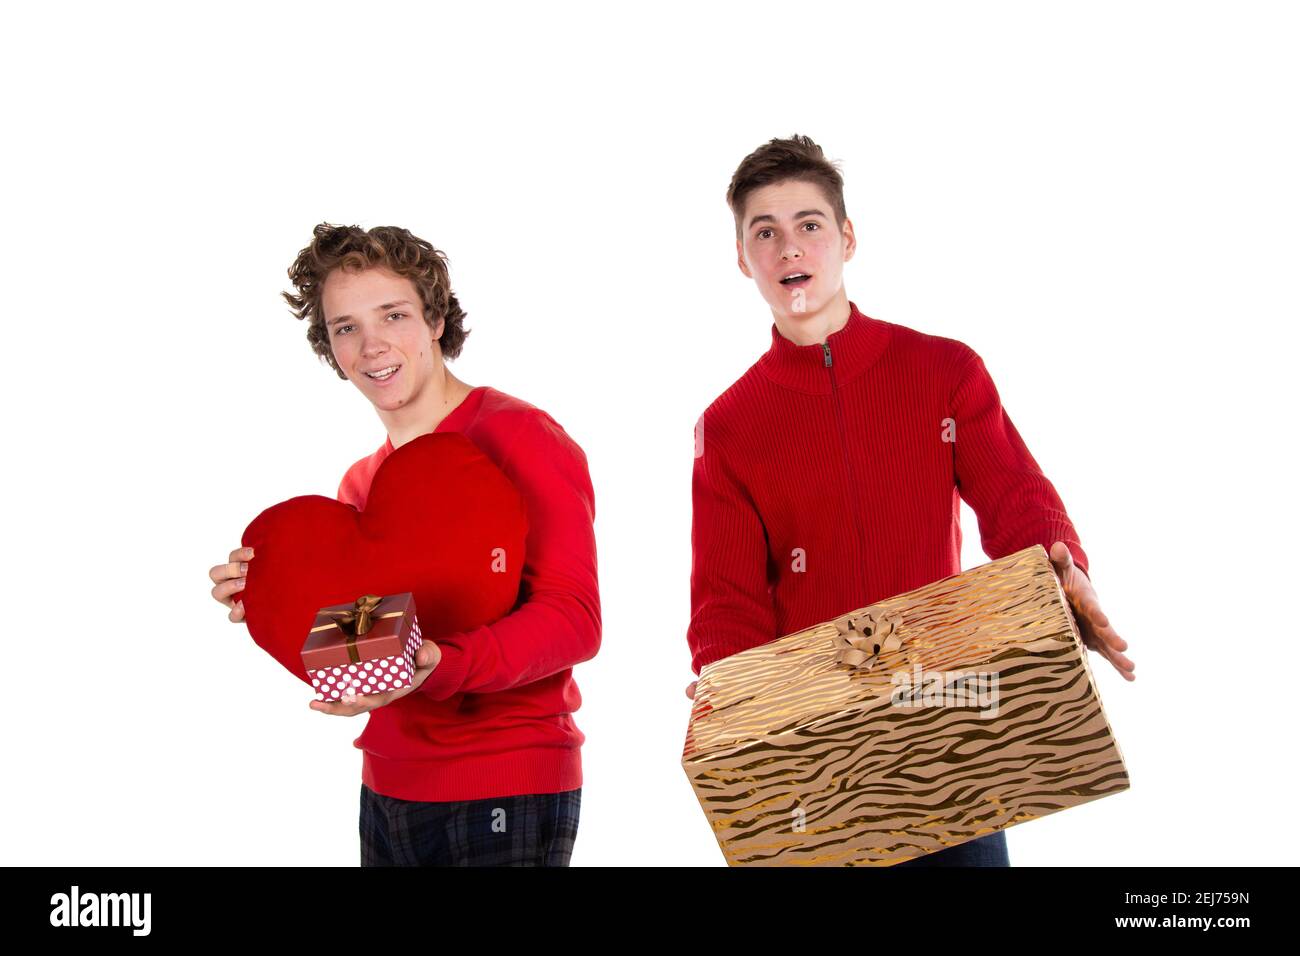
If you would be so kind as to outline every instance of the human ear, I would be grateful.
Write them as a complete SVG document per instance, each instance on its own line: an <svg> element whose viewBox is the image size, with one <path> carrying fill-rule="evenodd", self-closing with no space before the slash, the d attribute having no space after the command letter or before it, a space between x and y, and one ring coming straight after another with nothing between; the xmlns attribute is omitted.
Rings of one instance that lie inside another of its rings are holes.
<svg viewBox="0 0 1300 956"><path fill-rule="evenodd" d="M851 220L846 217L844 225L845 250L844 259L846 262L852 259L856 250L856 239Z"/></svg>
<svg viewBox="0 0 1300 956"><path fill-rule="evenodd" d="M743 241L738 238L736 242L737 254L737 261L740 271L748 278L753 278L752 273L749 268L745 259L743 248Z"/></svg>

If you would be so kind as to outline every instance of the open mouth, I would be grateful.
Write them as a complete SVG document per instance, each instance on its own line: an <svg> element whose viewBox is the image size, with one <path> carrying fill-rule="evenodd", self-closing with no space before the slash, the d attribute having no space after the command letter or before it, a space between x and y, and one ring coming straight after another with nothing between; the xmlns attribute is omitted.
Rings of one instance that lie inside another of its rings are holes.
<svg viewBox="0 0 1300 956"><path fill-rule="evenodd" d="M781 284L787 286L801 286L805 285L811 281L811 275L804 273L795 273L780 280Z"/></svg>
<svg viewBox="0 0 1300 956"><path fill-rule="evenodd" d="M371 372L365 372L364 374L373 381L379 384L391 381L396 375L402 366L399 364Z"/></svg>

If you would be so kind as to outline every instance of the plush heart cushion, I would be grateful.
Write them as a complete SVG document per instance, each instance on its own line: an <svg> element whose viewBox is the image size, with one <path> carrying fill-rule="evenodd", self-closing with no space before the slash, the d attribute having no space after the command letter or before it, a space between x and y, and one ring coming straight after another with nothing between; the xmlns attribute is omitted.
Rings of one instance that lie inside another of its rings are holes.
<svg viewBox="0 0 1300 956"><path fill-rule="evenodd" d="M364 511L319 495L295 497L264 510L245 530L241 545L254 548L242 594L247 626L255 642L305 683L311 683L299 655L319 608L353 601L361 595L413 592L424 640L489 624L510 612L518 600L527 529L526 511L521 495L504 473L465 436L451 432L422 435L390 453L374 476Z"/></svg>

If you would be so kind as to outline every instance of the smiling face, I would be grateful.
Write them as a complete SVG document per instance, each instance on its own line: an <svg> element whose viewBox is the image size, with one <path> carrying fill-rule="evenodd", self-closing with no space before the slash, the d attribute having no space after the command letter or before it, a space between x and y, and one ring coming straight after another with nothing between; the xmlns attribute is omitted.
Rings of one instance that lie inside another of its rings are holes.
<svg viewBox="0 0 1300 956"><path fill-rule="evenodd" d="M852 224L846 217L843 229L837 227L833 208L817 185L803 181L791 180L758 188L747 198L741 221L741 238L737 240L738 265L745 276L753 278L781 327L820 319L826 307L846 298L842 282L843 264L853 257L856 247Z"/></svg>
<svg viewBox="0 0 1300 956"><path fill-rule="evenodd" d="M444 323L440 320L432 330L423 317L422 300L414 282L380 265L356 272L335 268L322 284L321 304L335 361L348 378L381 412L401 409L416 402L444 370L442 353L437 338L442 334ZM396 367L396 371L379 378L372 374Z"/></svg>

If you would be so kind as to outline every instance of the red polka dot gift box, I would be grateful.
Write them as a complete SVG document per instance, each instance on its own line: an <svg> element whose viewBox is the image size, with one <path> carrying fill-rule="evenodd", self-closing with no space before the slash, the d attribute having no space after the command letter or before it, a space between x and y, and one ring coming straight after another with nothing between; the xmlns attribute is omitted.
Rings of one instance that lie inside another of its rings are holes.
<svg viewBox="0 0 1300 956"><path fill-rule="evenodd" d="M363 595L354 602L320 609L302 649L302 659L318 700L341 700L357 694L374 694L409 686L415 669L415 654L422 640L414 596L407 592L395 596Z"/></svg>

